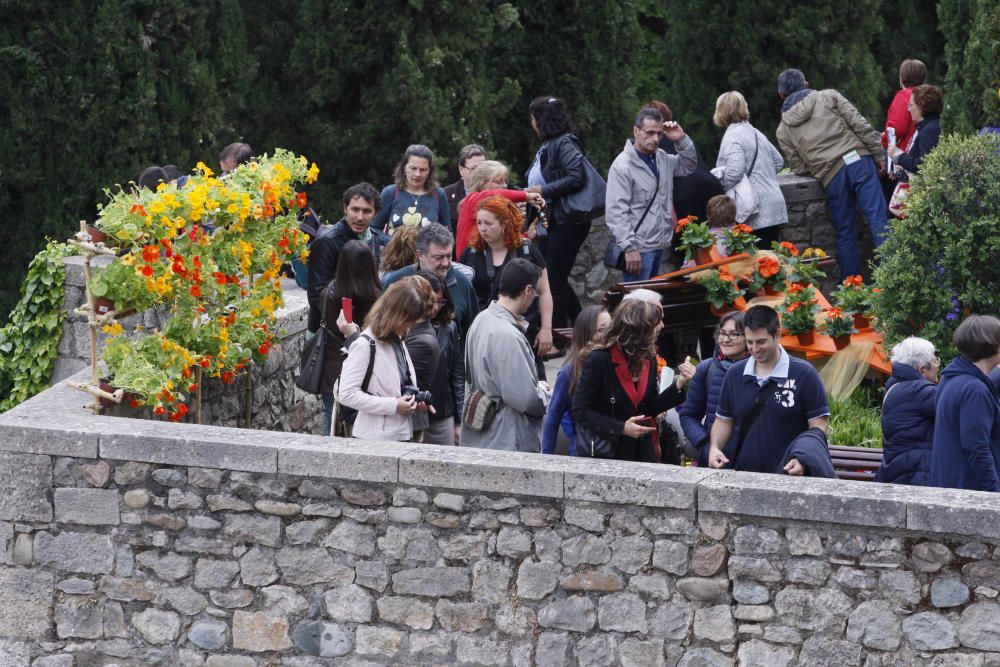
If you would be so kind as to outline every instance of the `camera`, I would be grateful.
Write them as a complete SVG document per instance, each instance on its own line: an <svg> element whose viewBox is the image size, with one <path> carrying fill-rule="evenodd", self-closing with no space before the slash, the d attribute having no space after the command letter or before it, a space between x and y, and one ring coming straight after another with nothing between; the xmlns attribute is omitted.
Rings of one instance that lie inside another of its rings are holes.
<svg viewBox="0 0 1000 667"><path fill-rule="evenodd" d="M404 385L401 390L402 396L414 396L416 401L419 403L431 404L433 401L433 394L429 391L420 390L418 387L411 385Z"/></svg>

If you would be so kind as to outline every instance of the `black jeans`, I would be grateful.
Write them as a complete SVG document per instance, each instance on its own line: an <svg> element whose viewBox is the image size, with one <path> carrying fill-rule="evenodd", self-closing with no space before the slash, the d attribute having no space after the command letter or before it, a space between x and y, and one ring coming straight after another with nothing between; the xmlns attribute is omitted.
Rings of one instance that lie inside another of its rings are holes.
<svg viewBox="0 0 1000 667"><path fill-rule="evenodd" d="M765 249L770 250L772 242L779 242L783 225L774 225L752 231L759 239L757 246L760 249Z"/></svg>
<svg viewBox="0 0 1000 667"><path fill-rule="evenodd" d="M579 250L589 234L591 226L590 222L579 224L570 222L560 223L551 216L547 236L539 241L545 257L549 283L553 298L553 308L552 327L557 328L565 328L570 326L581 310L580 301L568 281L569 276Z"/></svg>

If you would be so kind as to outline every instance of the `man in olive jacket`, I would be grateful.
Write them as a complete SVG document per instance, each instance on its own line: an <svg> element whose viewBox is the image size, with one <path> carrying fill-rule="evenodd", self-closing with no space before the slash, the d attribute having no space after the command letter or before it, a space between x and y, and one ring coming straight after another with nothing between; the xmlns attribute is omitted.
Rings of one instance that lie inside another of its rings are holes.
<svg viewBox="0 0 1000 667"><path fill-rule="evenodd" d="M663 249L670 245L673 233L673 177L692 174L699 163L693 142L676 122L665 122L659 110L648 108L640 111L633 127L634 140L627 142L609 170L605 202L605 220L625 258L624 282L645 280L659 272ZM659 147L661 134L674 143L678 154L669 155Z"/></svg>
<svg viewBox="0 0 1000 667"><path fill-rule="evenodd" d="M778 76L778 93L783 101L781 122L777 130L777 140L793 171L799 175L816 177L825 189L829 209L837 230L837 259L842 279L861 272L861 263L855 229L855 207L859 205L869 225L876 247L883 242L887 224L887 205L878 178L885 169L880 137L870 124L844 96L832 89L817 91L810 89L803 73L796 69L787 69Z"/></svg>

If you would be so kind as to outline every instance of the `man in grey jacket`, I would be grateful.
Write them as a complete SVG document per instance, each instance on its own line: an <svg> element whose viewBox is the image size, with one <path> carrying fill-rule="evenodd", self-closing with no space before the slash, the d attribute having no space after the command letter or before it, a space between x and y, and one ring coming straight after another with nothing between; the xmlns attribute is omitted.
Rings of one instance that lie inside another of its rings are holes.
<svg viewBox="0 0 1000 667"><path fill-rule="evenodd" d="M861 264L855 229L855 209L858 204L869 224L876 247L884 240L887 223L887 205L879 181L879 174L885 171L880 136L850 102L837 91L830 89L818 91L810 89L803 73L796 69L787 69L778 76L778 94L783 100L781 122L777 130L778 143L795 174L816 177L825 189L829 209L837 230L837 260L842 279L861 272Z"/></svg>
<svg viewBox="0 0 1000 667"><path fill-rule="evenodd" d="M540 452L542 419L545 413L543 393L539 386L533 351L525 335L527 323L523 316L536 296L541 270L526 259L519 258L510 261L502 271L499 282L499 298L478 315L469 331L465 346L466 381L466 401L476 389L483 391L488 399L500 403L490 427L476 432L463 423L461 434L461 446L515 451Z"/></svg>
<svg viewBox="0 0 1000 667"><path fill-rule="evenodd" d="M697 168L697 155L693 143L676 122L665 122L657 109L648 108L640 111L633 127L634 139L626 142L623 150L614 161L609 171L607 183L605 220L625 258L624 282L645 280L659 272L663 249L669 245L673 234L673 177L690 175ZM669 155L659 147L661 134L674 143L678 155Z"/></svg>

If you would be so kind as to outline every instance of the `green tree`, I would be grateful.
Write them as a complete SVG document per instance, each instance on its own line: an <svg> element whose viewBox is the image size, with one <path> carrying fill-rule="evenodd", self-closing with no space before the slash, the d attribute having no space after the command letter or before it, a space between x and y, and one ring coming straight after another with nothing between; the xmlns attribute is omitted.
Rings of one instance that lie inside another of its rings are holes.
<svg viewBox="0 0 1000 667"><path fill-rule="evenodd" d="M942 0L938 5L941 29L946 38L945 57L948 69L945 85L945 108L942 118L943 129L949 131L969 133L984 125L996 122L1000 113L1000 100L997 95L1000 84L1000 6L993 0Z"/></svg>

